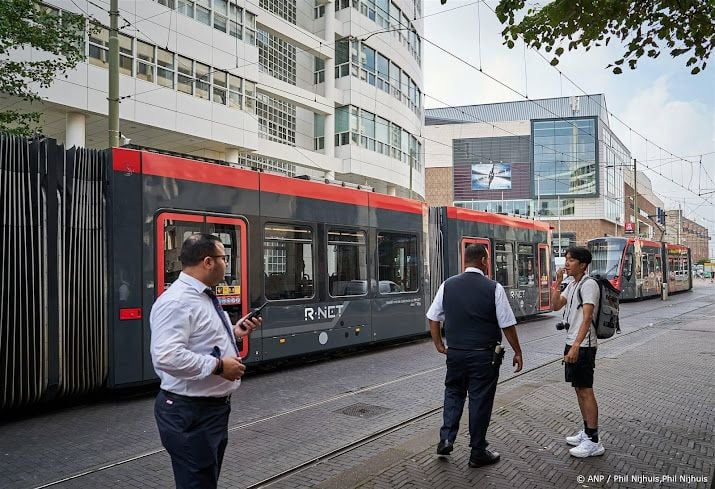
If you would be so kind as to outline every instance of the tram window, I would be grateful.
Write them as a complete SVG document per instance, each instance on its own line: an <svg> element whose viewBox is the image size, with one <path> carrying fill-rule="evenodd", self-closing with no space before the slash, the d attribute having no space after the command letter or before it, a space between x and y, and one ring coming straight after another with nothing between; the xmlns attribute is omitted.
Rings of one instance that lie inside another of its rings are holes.
<svg viewBox="0 0 715 489"><path fill-rule="evenodd" d="M624 261L623 270L623 275L626 280L630 280L633 270L633 248L629 247Z"/></svg>
<svg viewBox="0 0 715 489"><path fill-rule="evenodd" d="M378 243L378 276L380 293L394 293L414 291L418 290L418 270L417 237L413 235L396 233L380 232L377 239Z"/></svg>
<svg viewBox="0 0 715 489"><path fill-rule="evenodd" d="M193 234L202 232L202 222L197 222L177 221L168 219L164 221L164 289L168 288L179 277L182 267L179 257L184 240Z"/></svg>
<svg viewBox="0 0 715 489"><path fill-rule="evenodd" d="M364 231L331 229L328 233L327 248L327 267L330 296L366 295L367 291L367 260L366 239Z"/></svg>
<svg viewBox="0 0 715 489"><path fill-rule="evenodd" d="M264 253L265 293L267 300L282 300L308 298L313 296L314 285L312 232L310 228L294 226L283 224L268 224L265 226Z"/></svg>
<svg viewBox="0 0 715 489"><path fill-rule="evenodd" d="M215 224L209 224L209 233L216 235L221 241L224 246L225 253L228 258L226 265L225 275L223 284L228 285L240 285L241 281L240 270L240 258L239 254L240 250L240 229L233 225Z"/></svg>
<svg viewBox="0 0 715 489"><path fill-rule="evenodd" d="M518 281L518 285L523 286L534 286L533 248L533 245L518 244L517 255Z"/></svg>
<svg viewBox="0 0 715 489"><path fill-rule="evenodd" d="M644 253L641 258L641 278L647 278L649 275L649 262L648 255Z"/></svg>
<svg viewBox="0 0 715 489"><path fill-rule="evenodd" d="M495 280L505 286L515 286L514 261L514 251L512 243L496 241L495 244L495 261L496 267Z"/></svg>

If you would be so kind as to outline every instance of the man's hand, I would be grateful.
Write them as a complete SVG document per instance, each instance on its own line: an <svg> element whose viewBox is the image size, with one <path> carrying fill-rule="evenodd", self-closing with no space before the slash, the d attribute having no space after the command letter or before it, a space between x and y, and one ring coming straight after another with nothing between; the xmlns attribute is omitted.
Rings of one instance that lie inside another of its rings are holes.
<svg viewBox="0 0 715 489"><path fill-rule="evenodd" d="M234 333L237 339L247 336L253 332L257 328L261 326L263 319L260 317L249 319L245 319L246 315L235 324Z"/></svg>
<svg viewBox="0 0 715 489"><path fill-rule="evenodd" d="M575 345L572 345L567 355L565 355L564 360L567 363L576 363L578 359L579 353L579 345L573 344Z"/></svg>
<svg viewBox="0 0 715 489"><path fill-rule="evenodd" d="M564 275L566 275L566 269L562 267L563 268L559 268L556 272L556 284L559 285L564 281Z"/></svg>
<svg viewBox="0 0 715 489"><path fill-rule="evenodd" d="M523 366L523 361L521 353L519 353L514 355L513 360L513 366L516 366L516 370L515 368L514 373L516 373L522 370Z"/></svg>
<svg viewBox="0 0 715 489"><path fill-rule="evenodd" d="M221 374L220 373L221 377L229 381L235 381L241 378L245 372L246 367L241 361L240 357L222 357L223 366L223 370Z"/></svg>
<svg viewBox="0 0 715 489"><path fill-rule="evenodd" d="M436 348L438 352L442 354L446 354L447 350L447 349L444 344L445 343L440 342L440 343L435 345Z"/></svg>

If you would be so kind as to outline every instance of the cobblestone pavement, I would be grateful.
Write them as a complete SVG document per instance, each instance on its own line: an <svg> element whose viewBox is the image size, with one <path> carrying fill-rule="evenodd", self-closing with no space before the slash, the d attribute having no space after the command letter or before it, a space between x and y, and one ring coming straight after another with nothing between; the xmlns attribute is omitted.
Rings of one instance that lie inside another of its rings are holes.
<svg viewBox="0 0 715 489"><path fill-rule="evenodd" d="M576 487L576 475L706 475L713 480L713 369L715 365L712 317L715 313L715 287L701 287L690 293L672 297L668 302L650 301L624 305L622 316L625 334L600 346L596 393L599 399L606 456L584 461L569 458L562 436L579 429L580 420L573 390L562 382L562 367L557 360L564 336L553 331L554 315L518 327L529 371L512 379L510 360L503 365L489 441L502 455L502 463L487 469L468 469L465 426L451 461L433 456L442 412L276 483L273 487L458 487L470 485ZM426 340L247 377L234 400L229 443L220 483L221 487L245 487L441 405L445 359ZM33 488L57 481L52 487L77 488L171 487L173 483L169 460L159 443L152 412L153 395L75 407L0 425L0 488ZM637 487L630 483L614 483L613 476L606 486Z"/></svg>
<svg viewBox="0 0 715 489"><path fill-rule="evenodd" d="M440 413L350 453L304 471L271 487L364 488L449 488L471 487L530 488L607 487L611 488L652 487L664 488L711 487L715 470L715 350L715 305L711 304L675 320L665 320L628 335L627 341L606 342L599 348L595 387L600 413L600 436L607 452L601 457L578 459L570 456L563 438L580 430L582 423L573 389L563 381L563 368L560 362L555 362L499 386L488 437L491 448L501 452L502 462L493 466L474 469L468 467L468 431L465 418L452 457L442 459L434 454L442 417Z"/></svg>

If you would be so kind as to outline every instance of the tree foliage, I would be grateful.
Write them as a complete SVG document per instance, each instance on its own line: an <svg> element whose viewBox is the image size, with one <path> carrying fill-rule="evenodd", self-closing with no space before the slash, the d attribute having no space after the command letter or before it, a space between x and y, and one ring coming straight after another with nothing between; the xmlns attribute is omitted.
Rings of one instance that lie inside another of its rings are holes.
<svg viewBox="0 0 715 489"><path fill-rule="evenodd" d="M0 0L0 92L18 97L23 100L32 102L40 99L36 89L48 87L54 80L56 76L64 74L84 59L85 20L82 16L63 11L60 18L57 12L44 6L33 0ZM13 110L12 105L0 113L0 131L8 131L27 136L36 130L40 120L40 112L24 112Z"/></svg>
<svg viewBox="0 0 715 489"><path fill-rule="evenodd" d="M553 54L551 65L557 65L560 57L565 51L583 48L587 51L596 46L607 45L614 37L625 46L624 55L607 66L619 75L626 63L630 69L635 69L639 59L645 55L656 59L666 49L672 57L687 56L686 64L694 75L705 69L715 42L715 0L556 0L541 7L529 8L521 20L516 17L525 6L525 0L501 0L495 10L499 20L506 25L502 33L506 45L512 49L517 39L522 39L527 45Z"/></svg>

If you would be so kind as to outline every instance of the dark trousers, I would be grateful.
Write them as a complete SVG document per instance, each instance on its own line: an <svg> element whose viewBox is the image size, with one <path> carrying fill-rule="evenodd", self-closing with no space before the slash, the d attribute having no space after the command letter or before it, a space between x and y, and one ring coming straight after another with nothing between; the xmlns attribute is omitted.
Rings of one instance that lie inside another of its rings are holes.
<svg viewBox="0 0 715 489"><path fill-rule="evenodd" d="M459 425L467 393L469 396L469 418L470 446L477 451L487 448L486 434L491 416L499 373L499 366L492 365L493 351L476 351L454 350L448 347L447 354L447 369L445 381L445 388L443 418L443 425L440 431L440 439L454 442L458 433Z"/></svg>
<svg viewBox="0 0 715 489"><path fill-rule="evenodd" d="M206 402L167 397L161 390L155 401L155 416L162 444L170 455L177 489L207 489L216 488L228 438L228 422L230 411L230 404L226 403Z"/></svg>

